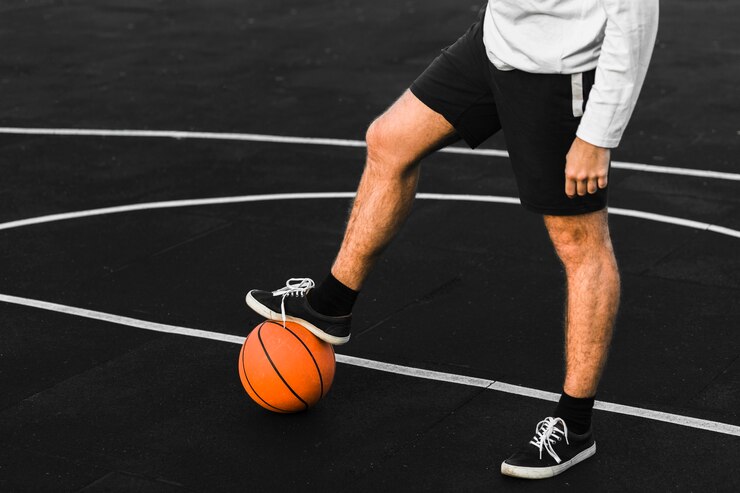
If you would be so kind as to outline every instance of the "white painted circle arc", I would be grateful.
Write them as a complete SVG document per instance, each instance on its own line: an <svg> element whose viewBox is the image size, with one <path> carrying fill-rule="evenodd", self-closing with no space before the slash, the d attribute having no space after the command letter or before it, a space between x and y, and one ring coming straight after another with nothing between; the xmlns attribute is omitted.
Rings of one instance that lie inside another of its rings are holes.
<svg viewBox="0 0 740 493"><path fill-rule="evenodd" d="M354 198L355 192L316 192L314 193L283 193L177 200L153 202L116 206L41 216L0 223L0 230L5 230L40 224L95 216L148 210L255 202L289 200ZM609 207L609 213L613 215L632 217L706 231L736 238L740 238L740 231L718 225L671 216L630 209ZM424 193L418 193L415 198L423 200L444 200L451 201L497 203L504 204L519 204L519 198L513 197L486 195Z"/></svg>

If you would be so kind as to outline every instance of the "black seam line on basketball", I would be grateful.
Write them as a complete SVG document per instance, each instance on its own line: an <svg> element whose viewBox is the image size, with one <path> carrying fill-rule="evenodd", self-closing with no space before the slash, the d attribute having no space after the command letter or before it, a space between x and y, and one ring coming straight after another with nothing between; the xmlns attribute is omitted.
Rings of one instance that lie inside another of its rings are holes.
<svg viewBox="0 0 740 493"><path fill-rule="evenodd" d="M309 407L307 402L302 399L292 388L281 374L272 360L267 350L261 337L261 333L262 325L260 325L257 333L259 341L268 360L276 373L293 395L304 404L306 411Z"/></svg>
<svg viewBox="0 0 740 493"><path fill-rule="evenodd" d="M288 413L288 411L280 408L269 403L262 398L251 383L245 368L244 365L243 358L241 362L243 372L246 379L247 383L254 394L264 405L270 408L284 413Z"/></svg>
<svg viewBox="0 0 740 493"><path fill-rule="evenodd" d="M245 358L245 353L242 349L242 356L240 359L240 364L242 368L242 371L246 379L249 386L257 397L267 406L281 412L288 413L288 411L280 408L269 403L263 398L259 394L251 383L249 379L245 364L244 362ZM247 341L251 337L251 333L247 338ZM258 326L260 327L266 322L264 322Z"/></svg>
<svg viewBox="0 0 740 493"><path fill-rule="evenodd" d="M320 387L321 389L320 396L323 397L324 393L323 377L319 366L314 356L303 340L299 337L290 329L286 325L282 327L289 332L302 344L313 361L317 371L320 381Z"/></svg>
<svg viewBox="0 0 740 493"><path fill-rule="evenodd" d="M245 357L244 351L242 349L242 356L240 359L240 363L245 377L249 386L257 397L267 406L276 410L287 413L288 411L275 406L269 403L263 398L259 394L251 383L249 379L248 375L244 361ZM248 340L251 335L251 332L247 339ZM259 327L260 327L265 323L263 322Z"/></svg>

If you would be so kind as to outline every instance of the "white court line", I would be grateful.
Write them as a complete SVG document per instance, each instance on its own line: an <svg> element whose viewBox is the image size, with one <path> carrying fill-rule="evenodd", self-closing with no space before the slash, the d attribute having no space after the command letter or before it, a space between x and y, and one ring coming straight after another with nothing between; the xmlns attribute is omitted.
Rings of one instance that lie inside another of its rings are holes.
<svg viewBox="0 0 740 493"><path fill-rule="evenodd" d="M345 355L336 354L337 361L341 363L411 377L476 387L549 401L556 402L560 396L556 393L490 380L449 373L428 370L393 364ZM91 310L26 298L0 294L0 301L55 312L153 331L232 343L242 345L245 337L157 323ZM740 426L658 411L596 400L594 407L599 410L647 419L734 436L740 437Z"/></svg>
<svg viewBox="0 0 740 493"><path fill-rule="evenodd" d="M362 148L366 146L365 142L360 140L269 135L265 134L243 133L200 132L190 131L152 130L79 129L51 128L0 127L0 134L39 135L74 136L129 137L222 140L290 144L319 145ZM611 166L615 169L622 169L646 172L736 181L740 181L740 174L736 173L652 165L639 163L612 161ZM508 151L490 149L470 149L459 147L447 147L437 152L483 156L508 157Z"/></svg>
<svg viewBox="0 0 740 493"><path fill-rule="evenodd" d="M317 192L315 193L291 193L269 194L178 200L144 203L118 206L48 215L0 223L0 230L4 230L44 223L102 215L146 210L252 202L306 199L317 199L354 198L355 192ZM681 226L715 233L740 239L740 231L717 225L670 216L636 210L610 207L609 214L632 217ZM421 199L512 204L520 204L520 199L513 197L482 195L426 193L417 193L416 198Z"/></svg>
<svg viewBox="0 0 740 493"><path fill-rule="evenodd" d="M168 201L152 202L102 208L41 216L2 223L0 223L0 230L10 229L37 224L102 215L147 210L197 206L210 205L217 205L250 202L287 200L292 199L350 198L354 197L355 192L331 192L327 193L319 192L317 193L299 193L254 195L197 199L174 200Z"/></svg>
<svg viewBox="0 0 740 493"><path fill-rule="evenodd" d="M16 228L36 224L101 215L146 210L193 206L296 199L352 198L355 192L323 192L310 193L271 194L155 202L103 208L43 216L4 223L0 223L0 230ZM555 393L494 381L397 365L341 355L337 355L337 360L344 363L415 377L474 386L555 402L559 397ZM244 341L242 337L151 322L52 303L0 294L0 301L44 309L154 331L185 335L240 344ZM740 436L740 427L733 425L612 403L597 401L594 408L608 411L736 436ZM691 220L633 210L611 208L610 213L641 218L703 230L740 238L740 231ZM512 197L453 194L419 193L416 198L424 199L519 204L519 199Z"/></svg>

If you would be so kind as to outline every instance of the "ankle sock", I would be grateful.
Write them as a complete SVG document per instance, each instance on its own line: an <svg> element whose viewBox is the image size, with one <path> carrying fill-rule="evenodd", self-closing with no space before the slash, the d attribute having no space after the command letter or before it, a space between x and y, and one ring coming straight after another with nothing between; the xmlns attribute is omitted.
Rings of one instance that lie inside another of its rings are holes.
<svg viewBox="0 0 740 493"><path fill-rule="evenodd" d="M351 289L340 282L330 273L319 286L313 289L308 292L308 301L311 307L317 312L323 315L330 316L341 316L351 314L353 306L358 296L359 292Z"/></svg>
<svg viewBox="0 0 740 493"><path fill-rule="evenodd" d="M557 405L554 416L562 418L570 431L576 434L584 434L590 429L591 423L592 413L595 397L585 398L574 398L563 392Z"/></svg>

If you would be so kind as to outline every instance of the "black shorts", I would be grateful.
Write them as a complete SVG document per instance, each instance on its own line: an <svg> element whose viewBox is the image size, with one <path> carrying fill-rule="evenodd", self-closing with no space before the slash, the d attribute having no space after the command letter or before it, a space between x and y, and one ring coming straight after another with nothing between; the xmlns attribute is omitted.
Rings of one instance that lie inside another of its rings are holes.
<svg viewBox="0 0 740 493"><path fill-rule="evenodd" d="M483 14L452 46L447 47L413 83L410 88L411 92L426 105L444 117L472 149L503 128L513 169L515 173L522 205L531 211L551 215L576 215L603 209L607 204L607 189L599 189L596 193L568 198L565 192L565 169L566 155L576 136L576 132L594 79L595 70L573 75L549 74L533 74L517 70L499 71L488 59L482 39Z"/></svg>

